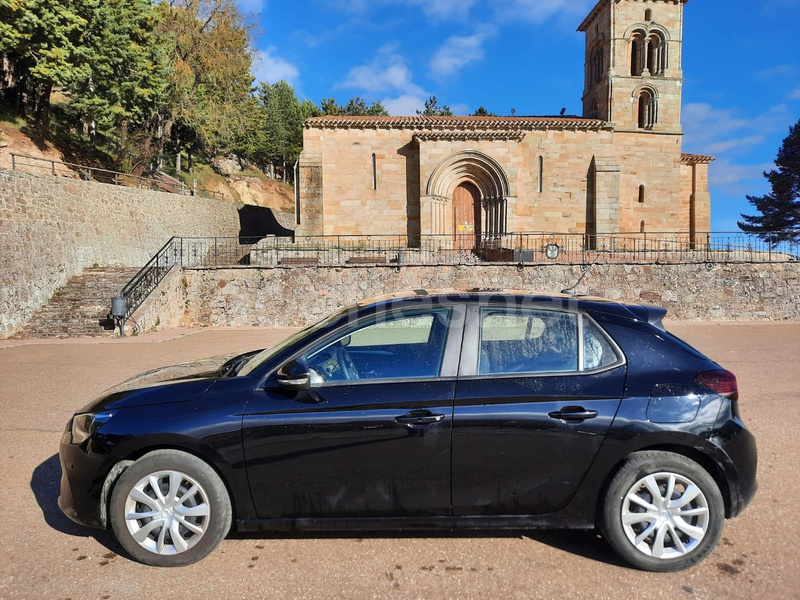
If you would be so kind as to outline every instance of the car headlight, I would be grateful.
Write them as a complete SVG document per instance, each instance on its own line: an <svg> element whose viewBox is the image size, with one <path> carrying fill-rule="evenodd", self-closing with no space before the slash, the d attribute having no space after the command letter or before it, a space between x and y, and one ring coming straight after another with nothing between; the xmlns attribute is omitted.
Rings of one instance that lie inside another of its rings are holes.
<svg viewBox="0 0 800 600"><path fill-rule="evenodd" d="M82 443L87 439L105 423L111 418L112 413L86 413L73 416L71 431L71 444L78 445Z"/></svg>

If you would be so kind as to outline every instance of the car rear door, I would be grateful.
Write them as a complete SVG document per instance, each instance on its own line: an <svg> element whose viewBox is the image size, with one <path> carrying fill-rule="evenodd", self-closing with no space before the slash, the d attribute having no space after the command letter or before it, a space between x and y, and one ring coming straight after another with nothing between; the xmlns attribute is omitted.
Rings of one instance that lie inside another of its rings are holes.
<svg viewBox="0 0 800 600"><path fill-rule="evenodd" d="M310 390L292 394L267 381L265 389L256 391L244 417L245 455L252 493L259 517L265 519L446 516L450 514L451 434L453 403L464 318L463 305L402 311L366 318L311 346L302 356L317 380Z"/></svg>
<svg viewBox="0 0 800 600"><path fill-rule="evenodd" d="M469 308L460 375L457 386L453 422L453 507L455 516L476 515L533 515L554 512L567 504L589 468L601 445L620 404L625 378L624 357L619 349L587 315L559 310L500 306L484 306Z"/></svg>

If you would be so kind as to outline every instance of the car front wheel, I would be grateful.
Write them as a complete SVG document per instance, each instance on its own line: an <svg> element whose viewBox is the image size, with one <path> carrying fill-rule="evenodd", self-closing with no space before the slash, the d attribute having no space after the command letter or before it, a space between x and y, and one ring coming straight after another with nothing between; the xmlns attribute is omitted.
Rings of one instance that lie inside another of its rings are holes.
<svg viewBox="0 0 800 600"><path fill-rule="evenodd" d="M114 487L109 508L111 525L119 542L134 559L146 564L163 567L188 565L206 556L220 543L229 530L232 510L227 490L216 472L206 463L195 456L175 450L162 450L149 453L137 461L124 472Z"/></svg>
<svg viewBox="0 0 800 600"><path fill-rule="evenodd" d="M685 569L703 560L714 548L721 535L724 521L724 504L717 484L705 469L687 457L674 453L658 451L645 451L631 454L608 485L601 512L600 527L608 542L621 557L634 566L642 570L665 572Z"/></svg>

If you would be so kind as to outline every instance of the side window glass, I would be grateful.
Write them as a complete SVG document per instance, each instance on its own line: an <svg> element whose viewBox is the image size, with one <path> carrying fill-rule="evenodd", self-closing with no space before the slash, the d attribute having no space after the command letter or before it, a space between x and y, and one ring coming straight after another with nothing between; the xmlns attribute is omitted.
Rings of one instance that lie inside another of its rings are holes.
<svg viewBox="0 0 800 600"><path fill-rule="evenodd" d="M616 362L619 358L606 338L588 318L585 318L583 322L583 341L584 347L583 370L591 370L606 367Z"/></svg>
<svg viewBox="0 0 800 600"><path fill-rule="evenodd" d="M504 309L482 308L481 312L480 333L480 351L478 373L483 374L578 372L578 334L577 315L552 311L517 309Z"/></svg>
<svg viewBox="0 0 800 600"><path fill-rule="evenodd" d="M363 323L351 329L335 340L326 342L323 347L313 349L306 354L306 361L312 372L312 380L316 383L373 379L431 378L438 377L441 367L450 314L448 309L409 314L405 313L383 315L367 324Z"/></svg>

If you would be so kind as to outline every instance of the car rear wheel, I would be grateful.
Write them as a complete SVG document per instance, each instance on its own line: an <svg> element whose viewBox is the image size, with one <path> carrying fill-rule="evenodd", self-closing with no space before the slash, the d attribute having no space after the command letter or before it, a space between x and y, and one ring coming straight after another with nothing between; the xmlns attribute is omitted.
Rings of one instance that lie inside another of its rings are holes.
<svg viewBox="0 0 800 600"><path fill-rule="evenodd" d="M126 470L115 485L109 507L111 525L119 542L133 558L145 564L168 567L188 565L206 556L220 543L230 528L232 510L227 490L216 472L207 464L195 456L175 450L160 450L145 455Z"/></svg>
<svg viewBox="0 0 800 600"><path fill-rule="evenodd" d="M608 542L621 557L634 566L642 570L665 572L685 569L703 560L714 548L721 535L724 521L724 504L717 484L704 468L689 458L674 453L658 451L645 451L631 454L616 474L607 488L601 512L600 527Z"/></svg>

